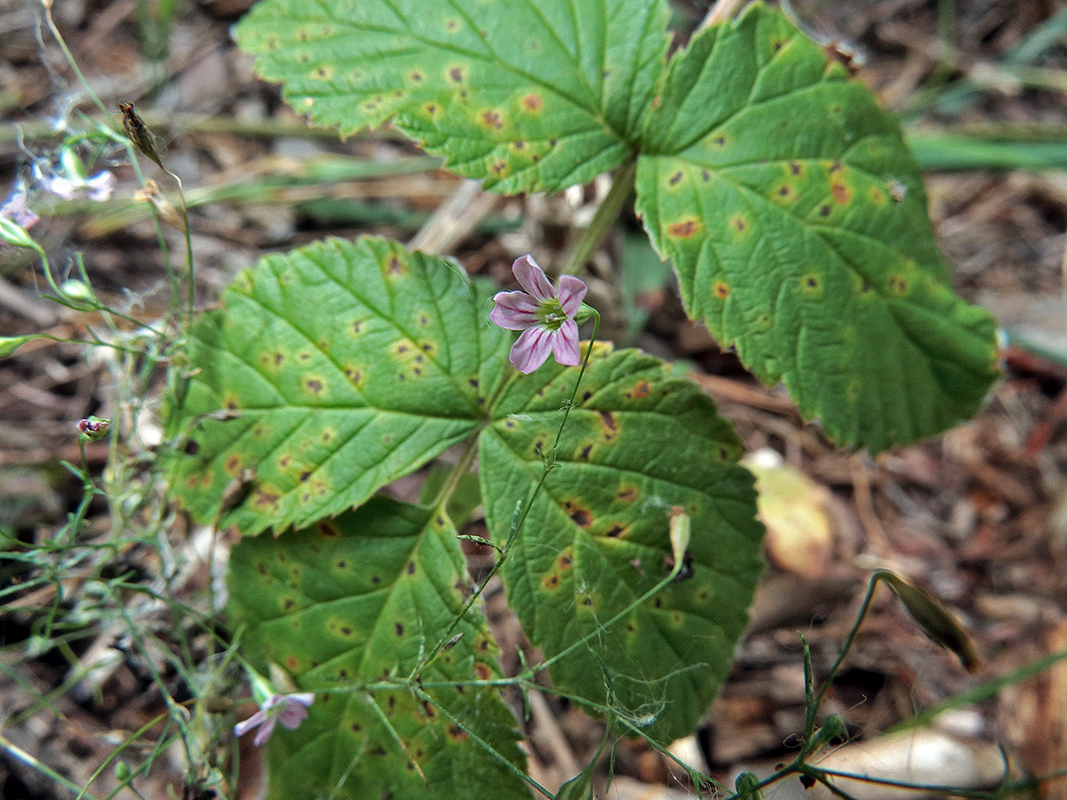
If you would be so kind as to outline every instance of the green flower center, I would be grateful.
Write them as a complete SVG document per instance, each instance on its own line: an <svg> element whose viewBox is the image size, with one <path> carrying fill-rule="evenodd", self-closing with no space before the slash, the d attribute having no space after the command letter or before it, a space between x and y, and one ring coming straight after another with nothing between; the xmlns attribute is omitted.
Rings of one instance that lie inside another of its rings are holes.
<svg viewBox="0 0 1067 800"><path fill-rule="evenodd" d="M549 330L554 331L559 329L568 318L562 307L561 302L557 299L543 300L537 314L537 316L541 324Z"/></svg>

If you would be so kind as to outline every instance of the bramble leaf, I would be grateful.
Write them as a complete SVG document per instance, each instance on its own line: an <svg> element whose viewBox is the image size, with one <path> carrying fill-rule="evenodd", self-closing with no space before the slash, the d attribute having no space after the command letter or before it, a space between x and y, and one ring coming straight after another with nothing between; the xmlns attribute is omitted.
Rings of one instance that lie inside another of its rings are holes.
<svg viewBox="0 0 1067 800"><path fill-rule="evenodd" d="M784 382L804 416L820 416L827 433L842 443L868 445L873 452L935 434L974 414L996 375L994 323L984 310L967 304L954 294L932 236L921 178L894 118L878 107L871 93L777 13L754 3L735 21L700 32L669 64L666 82L648 122L637 174L637 208L660 254L674 261L686 310L691 318L702 319L724 346L735 346L743 362L766 383Z"/></svg>
<svg viewBox="0 0 1067 800"><path fill-rule="evenodd" d="M735 463L742 448L730 425L716 414L714 403L689 381L672 376L669 365L633 350L617 352L598 344L565 427L558 454L560 466L550 471L502 570L510 602L531 641L551 658L589 636L588 640L550 668L555 688L576 698L607 706L625 722L664 742L691 732L728 670L762 564L752 475ZM506 542L518 502L526 503L542 473L541 453L549 452L579 369L550 364L508 383L492 412L493 424L482 433L480 456L482 490L489 529L497 544ZM690 518L691 538L681 578L610 625L611 620L671 573L670 517L676 506Z"/></svg>
<svg viewBox="0 0 1067 800"><path fill-rule="evenodd" d="M664 0L614 0L610 3L563 0L520 0L513 2L462 0L436 4L417 0L353 0L313 3L302 0L264 0L235 28L240 48L256 56L256 69L264 79L281 82L288 103L319 125L337 126L343 136L389 121L431 153L445 156L448 168L504 192L556 190L588 181L631 156L666 58L668 8Z"/></svg>
<svg viewBox="0 0 1067 800"><path fill-rule="evenodd" d="M242 650L263 675L272 662L287 671L301 690L317 694L308 718L293 732L277 727L270 740L270 797L300 800L329 796L340 800L477 796L529 798L529 791L513 770L525 766L516 742L516 721L495 688L462 684L497 677L496 648L481 614L470 611L455 631L463 635L420 675L430 702L418 698L400 682L436 644L464 604L460 588L468 582L466 564L451 522L430 510L379 497L355 511L282 536L246 538L232 550L229 579L231 617L243 627ZM399 688L365 689L361 686L395 680ZM504 759L493 757L479 739Z"/></svg>
<svg viewBox="0 0 1067 800"><path fill-rule="evenodd" d="M462 270L436 257L410 253L398 244L379 239L362 239L355 244L335 239L263 259L258 266L241 274L224 294L221 308L203 315L190 332L189 385L183 400L174 400L168 423L171 435L186 443L171 459L168 476L178 498L198 520L238 526L244 534L307 524L357 505L386 483L412 470L473 433L485 422L485 405L503 378L511 336L487 323L488 291L468 282Z"/></svg>

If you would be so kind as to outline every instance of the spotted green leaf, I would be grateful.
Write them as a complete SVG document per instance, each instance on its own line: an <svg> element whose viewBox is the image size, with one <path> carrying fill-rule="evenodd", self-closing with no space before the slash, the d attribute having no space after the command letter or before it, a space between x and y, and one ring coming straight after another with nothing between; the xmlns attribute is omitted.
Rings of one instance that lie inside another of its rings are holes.
<svg viewBox="0 0 1067 800"><path fill-rule="evenodd" d="M555 687L563 692L603 706L662 742L690 733L726 675L760 568L761 525L757 521L752 475L735 463L741 446L730 425L716 414L714 403L689 381L673 376L669 365L633 350L616 352L605 346L595 350L562 436L558 467L550 471L502 570L510 602L530 639L550 658L584 641L550 669ZM488 526L497 543L506 542L518 502L526 503L542 473L542 454L551 450L564 402L570 397L578 370L549 364L530 375L517 377L507 386L482 437L480 451L482 489ZM678 506L691 520L690 558L678 580L628 612L627 608L671 573L670 514Z"/></svg>
<svg viewBox="0 0 1067 800"><path fill-rule="evenodd" d="M245 533L310 523L361 503L383 485L408 472L475 432L486 415L485 407L505 373L510 336L486 322L488 297L484 287L470 284L461 269L441 259L408 252L397 243L367 238L354 243L335 239L264 259L255 268L242 273L223 295L221 307L202 316L190 332L188 388L173 401L169 430L182 443L170 463L170 480L179 499L198 520L238 526Z"/></svg>
<svg viewBox="0 0 1067 800"><path fill-rule="evenodd" d="M903 142L898 124L840 64L776 13L754 3L738 20L701 32L670 62L664 86L648 122L638 166L637 207L657 249L677 266L686 313L705 322L724 345L735 346L743 362L767 383L784 382L804 416L819 417L828 433L842 443L868 445L873 452L937 433L974 413L996 375L994 325L987 313L955 296L933 239L918 169Z"/></svg>
<svg viewBox="0 0 1067 800"><path fill-rule="evenodd" d="M344 136L389 120L428 152L445 156L448 168L506 192L552 190L587 181L624 161L634 149L664 63L668 41L665 30L668 10L665 0L614 0L610 3L567 0L453 0L444 4L415 0L345 0L315 3L298 0L263 0L235 29L240 48L256 57L256 72L268 80L281 82L287 102L318 125L337 126Z"/></svg>
<svg viewBox="0 0 1067 800"><path fill-rule="evenodd" d="M455 630L462 637L420 675L430 701L418 697L402 684L424 653L434 648L464 604L461 590L469 581L454 526L430 510L376 497L358 510L279 537L247 537L231 552L229 612L242 631L242 650L263 675L272 662L289 674L301 691L316 693L308 718L293 732L277 726L269 743L270 797L298 800L326 797L345 800L466 797L529 798L529 791L515 773L524 760L516 744L516 721L494 688L463 684L498 677L495 645L480 613L469 613Z"/></svg>

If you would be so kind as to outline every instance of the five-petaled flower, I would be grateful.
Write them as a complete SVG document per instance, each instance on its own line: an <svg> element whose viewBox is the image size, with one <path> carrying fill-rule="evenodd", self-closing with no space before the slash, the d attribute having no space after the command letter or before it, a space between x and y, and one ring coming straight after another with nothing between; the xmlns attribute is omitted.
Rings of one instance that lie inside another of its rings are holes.
<svg viewBox="0 0 1067 800"><path fill-rule="evenodd" d="M516 369L527 374L541 366L551 353L560 365L575 366L579 363L578 326L575 320L587 290L587 285L577 277L566 275L560 277L558 290L553 287L546 275L529 254L515 260L512 269L519 283L525 291L499 292L494 297L495 306L490 315L492 322L505 329L523 331L511 349L510 360Z"/></svg>
<svg viewBox="0 0 1067 800"><path fill-rule="evenodd" d="M304 693L274 694L261 704L259 711L234 727L234 735L239 737L258 726L259 730L253 740L253 745L260 746L267 742L273 732L276 722L280 721L282 725L291 730L296 729L308 715L307 708L313 703L315 695L309 692Z"/></svg>

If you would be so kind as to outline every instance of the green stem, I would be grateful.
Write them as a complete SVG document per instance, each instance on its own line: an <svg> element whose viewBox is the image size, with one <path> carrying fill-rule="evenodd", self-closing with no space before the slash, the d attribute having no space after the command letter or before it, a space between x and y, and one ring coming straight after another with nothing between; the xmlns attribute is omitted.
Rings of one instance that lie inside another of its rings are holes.
<svg viewBox="0 0 1067 800"><path fill-rule="evenodd" d="M479 438L476 434L468 440L459 461L448 477L431 504L434 509L444 510L464 477L469 471L476 455Z"/></svg>
<svg viewBox="0 0 1067 800"><path fill-rule="evenodd" d="M91 800L99 800L89 792L81 792L80 787L47 765L37 759L31 754L11 742L0 733L0 748L11 757L37 770L65 788L70 792Z"/></svg>
<svg viewBox="0 0 1067 800"><path fill-rule="evenodd" d="M814 701L806 711L805 739L809 739L813 731L816 712L849 652L860 627L868 612L872 601L874 592L880 579L879 575L875 574L871 579L859 612L839 654L823 682L822 686Z"/></svg>
<svg viewBox="0 0 1067 800"><path fill-rule="evenodd" d="M618 216L630 192L635 185L637 164L636 159L631 159L622 166L613 178L610 190L596 211L588 227L583 231L562 272L564 274L576 275L581 273L590 257Z"/></svg>
<svg viewBox="0 0 1067 800"><path fill-rule="evenodd" d="M499 558L495 562L489 573L466 602L430 653L418 662L412 672L410 678L420 675L443 651L452 637L455 630L481 595L492 578L499 572L509 555L513 544L527 516L549 473L556 465L556 457L563 430L587 367L600 325L600 314L592 309L594 316L594 330L588 343L585 355L570 398L564 408L564 412L551 452L544 459L543 471L527 502L517 505L511 528ZM449 477L450 482L454 477L457 485L462 476L458 468ZM464 455L473 459L474 443L473 439Z"/></svg>

